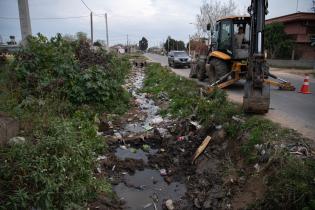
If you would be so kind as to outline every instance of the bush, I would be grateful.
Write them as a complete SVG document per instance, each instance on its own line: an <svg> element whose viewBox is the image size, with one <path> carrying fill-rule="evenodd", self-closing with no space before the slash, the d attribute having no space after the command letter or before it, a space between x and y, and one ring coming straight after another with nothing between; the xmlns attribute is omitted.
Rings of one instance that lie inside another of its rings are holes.
<svg viewBox="0 0 315 210"><path fill-rule="evenodd" d="M166 92L171 100L167 111L171 113L173 116L186 117L194 115L203 123L208 124L212 122L219 123L223 123L230 119L237 111L236 106L228 102L226 94L221 90L217 90L205 97L201 97L199 93L200 89L196 83L178 76L157 64L153 64L148 67L147 74L145 81L144 91L157 94L161 92Z"/></svg>
<svg viewBox="0 0 315 210"><path fill-rule="evenodd" d="M119 104L128 104L128 98L121 87L130 67L128 60L117 58L112 55L107 54L104 50L100 49L92 50L90 44L85 40L80 40L73 42L66 41L59 35L50 39L50 41L45 37L39 34L38 36L29 38L27 46L16 54L16 60L13 64L14 73L13 76L17 78L18 83L23 91L22 95L24 98L31 95L37 98L50 97L55 97L56 99L69 100L74 104L78 105L85 104L102 104L108 109L115 108L116 103L111 102L120 99L124 102Z"/></svg>
<svg viewBox="0 0 315 210"><path fill-rule="evenodd" d="M70 205L75 204L81 205L86 200L95 196L98 191L103 190L101 186L93 175L94 163L97 152L101 152L105 148L104 141L100 138L96 136L96 130L91 122L77 117L71 120L50 119L51 121L48 127L43 127L39 126L34 133L35 137L35 143L30 141L23 145L16 145L9 148L1 149L0 182L0 209L25 209L31 207L46 209L63 209Z"/></svg>
<svg viewBox="0 0 315 210"><path fill-rule="evenodd" d="M106 147L104 139L96 136L96 128L94 124L94 118L98 115L97 111L103 111L123 113L128 106L129 93L121 88L130 67L128 60L111 55L100 49L92 49L86 40L67 41L58 35L49 40L40 34L36 37L30 37L27 45L15 54L15 61L9 66L7 65L0 69L0 110L19 118L23 131L22 135L27 139L26 144L0 148L0 209L77 209L96 196L99 191L104 192L110 190L105 180L94 177L95 161L97 154L101 153Z"/></svg>

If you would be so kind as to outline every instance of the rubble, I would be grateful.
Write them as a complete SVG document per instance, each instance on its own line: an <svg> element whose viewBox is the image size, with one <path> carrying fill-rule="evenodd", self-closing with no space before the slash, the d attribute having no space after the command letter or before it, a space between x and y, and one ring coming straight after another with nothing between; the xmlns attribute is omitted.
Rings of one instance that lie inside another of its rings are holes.
<svg viewBox="0 0 315 210"><path fill-rule="evenodd" d="M24 144L26 140L25 139L24 137L15 137L11 138L8 142L8 145L12 146L15 145L19 145Z"/></svg>

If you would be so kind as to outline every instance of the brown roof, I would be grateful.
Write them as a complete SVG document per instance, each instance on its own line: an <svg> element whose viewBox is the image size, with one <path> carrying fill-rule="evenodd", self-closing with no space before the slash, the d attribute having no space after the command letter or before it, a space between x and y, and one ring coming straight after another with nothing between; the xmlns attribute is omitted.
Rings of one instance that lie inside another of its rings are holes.
<svg viewBox="0 0 315 210"><path fill-rule="evenodd" d="M315 13L297 12L299 13L295 13L287 15L274 18L273 18L266 20L266 24L277 23L283 23L296 21L301 20L310 20L315 21Z"/></svg>

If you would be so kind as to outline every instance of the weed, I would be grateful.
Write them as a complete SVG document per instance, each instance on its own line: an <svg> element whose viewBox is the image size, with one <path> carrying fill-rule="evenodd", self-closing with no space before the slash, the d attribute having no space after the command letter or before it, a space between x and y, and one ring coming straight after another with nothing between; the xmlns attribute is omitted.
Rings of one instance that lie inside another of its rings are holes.
<svg viewBox="0 0 315 210"><path fill-rule="evenodd" d="M183 117L187 117L193 114L203 123L208 124L212 122L220 124L226 121L238 112L236 106L227 102L226 95L222 90L218 90L208 96L202 97L199 92L200 89L196 83L178 76L157 64L151 64L147 70L147 75L144 84L144 89L143 91L155 94L166 92L171 100L168 109L161 111L165 114L166 111L174 116Z"/></svg>
<svg viewBox="0 0 315 210"><path fill-rule="evenodd" d="M81 204L87 199L94 197L98 191L106 189L98 183L93 175L94 163L97 153L103 151L105 147L104 140L96 136L96 130L91 122L76 117L71 120L51 119L47 127L38 126L34 132L36 144L30 141L23 145L17 145L7 148L1 149L1 156L0 177L1 187L0 204L5 209L17 209L26 208L31 206L43 209L63 209L72 203Z"/></svg>

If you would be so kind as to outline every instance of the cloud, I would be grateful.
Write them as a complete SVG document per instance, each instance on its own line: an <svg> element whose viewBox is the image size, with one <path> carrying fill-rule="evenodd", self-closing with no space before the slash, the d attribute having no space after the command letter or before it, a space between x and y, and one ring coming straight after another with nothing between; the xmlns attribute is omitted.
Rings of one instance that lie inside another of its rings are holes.
<svg viewBox="0 0 315 210"><path fill-rule="evenodd" d="M155 45L164 40L170 35L175 38L187 41L189 34L195 33L195 29L191 22L195 22L195 18L198 13L203 0L119 0L85 0L86 4L97 14L101 14L108 13L110 43L114 44L119 42L125 43L129 33L129 40L133 43L138 42L143 35L148 38L150 46ZM89 15L89 10L82 4L80 0L29 0L31 18L40 17L63 17ZM90 22L89 17L79 19L39 21L32 20L32 27L33 33L40 32L48 36L52 36L59 32L66 34L74 34L79 31L90 33ZM296 1L278 0L269 1L270 9L270 14L268 18L295 12L296 8ZM19 26L19 21L15 20L0 20L0 33L3 37L7 37L11 34L15 34L19 39L20 35ZM16 0L0 0L0 12L1 16L10 17L18 17L18 9ZM105 23L104 16L94 16L94 34L95 39L105 39ZM252 0L235 0L240 11L245 11ZM311 0L299 0L299 10L306 11L311 7Z"/></svg>

